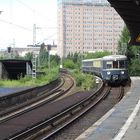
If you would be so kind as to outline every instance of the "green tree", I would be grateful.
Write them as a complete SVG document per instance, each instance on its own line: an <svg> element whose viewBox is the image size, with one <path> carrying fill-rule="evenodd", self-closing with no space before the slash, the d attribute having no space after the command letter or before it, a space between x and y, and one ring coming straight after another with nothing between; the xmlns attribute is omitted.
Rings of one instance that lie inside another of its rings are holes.
<svg viewBox="0 0 140 140"><path fill-rule="evenodd" d="M84 59L88 59L99 58L106 56L111 54L111 53L107 51L102 51L104 52L99 52L91 53L87 53L84 55Z"/></svg>
<svg viewBox="0 0 140 140"><path fill-rule="evenodd" d="M42 43L40 49L39 55L39 59L40 65L44 67L45 66L47 66L48 60L48 52L45 47L45 45L46 44Z"/></svg>
<svg viewBox="0 0 140 140"><path fill-rule="evenodd" d="M130 34L128 29L125 25L121 33L120 38L118 42L118 48L117 46L118 54L126 54L127 52L126 53L127 50L128 42L130 38Z"/></svg>
<svg viewBox="0 0 140 140"><path fill-rule="evenodd" d="M60 63L60 57L57 55L50 55L50 59L51 67L55 67L59 65Z"/></svg>
<svg viewBox="0 0 140 140"><path fill-rule="evenodd" d="M33 52L29 52L25 54L24 58L28 60L32 60L33 56Z"/></svg>
<svg viewBox="0 0 140 140"><path fill-rule="evenodd" d="M68 58L69 59L65 59L64 62L64 68L75 69L75 65L73 61L74 60L72 60Z"/></svg>
<svg viewBox="0 0 140 140"><path fill-rule="evenodd" d="M118 54L125 54L128 58L129 71L130 75L140 75L140 69L139 67L140 63L138 59L139 47L140 46L132 46L128 45L128 42L130 38L130 34L129 31L126 26L125 26L123 30L121 36L120 34L120 38L118 44ZM125 44L127 45L122 45Z"/></svg>
<svg viewBox="0 0 140 140"><path fill-rule="evenodd" d="M131 65L129 65L129 72L131 76L140 76L140 65L139 67L140 63L138 59L132 59L131 61Z"/></svg>

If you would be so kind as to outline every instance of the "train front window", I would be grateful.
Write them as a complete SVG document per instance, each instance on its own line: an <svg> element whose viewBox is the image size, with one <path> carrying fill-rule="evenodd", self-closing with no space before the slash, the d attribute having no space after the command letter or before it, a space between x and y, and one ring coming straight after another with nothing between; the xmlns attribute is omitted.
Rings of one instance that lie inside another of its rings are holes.
<svg viewBox="0 0 140 140"><path fill-rule="evenodd" d="M112 61L107 61L106 63L106 67L107 69L111 69L112 67Z"/></svg>
<svg viewBox="0 0 140 140"><path fill-rule="evenodd" d="M119 67L121 68L125 68L125 61L119 61Z"/></svg>
<svg viewBox="0 0 140 140"><path fill-rule="evenodd" d="M118 61L113 61L113 68L118 68Z"/></svg>
<svg viewBox="0 0 140 140"><path fill-rule="evenodd" d="M115 68L119 68L118 61L107 61L106 64L106 68L109 69Z"/></svg>
<svg viewBox="0 0 140 140"><path fill-rule="evenodd" d="M125 68L127 65L127 61L123 60L119 60L117 61L107 61L106 64L106 69L114 69Z"/></svg>

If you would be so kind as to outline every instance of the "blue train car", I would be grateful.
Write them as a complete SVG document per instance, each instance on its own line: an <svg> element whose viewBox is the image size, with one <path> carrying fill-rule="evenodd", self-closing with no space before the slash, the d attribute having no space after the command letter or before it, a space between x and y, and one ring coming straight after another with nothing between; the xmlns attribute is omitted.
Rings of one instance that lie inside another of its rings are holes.
<svg viewBox="0 0 140 140"><path fill-rule="evenodd" d="M110 56L106 56L102 58L94 59L87 59L82 61L82 71L85 72L89 73L93 73L98 76L102 78L104 82L109 83L114 83L127 82L129 80L128 69L128 64L127 57L123 55L108 55Z"/></svg>

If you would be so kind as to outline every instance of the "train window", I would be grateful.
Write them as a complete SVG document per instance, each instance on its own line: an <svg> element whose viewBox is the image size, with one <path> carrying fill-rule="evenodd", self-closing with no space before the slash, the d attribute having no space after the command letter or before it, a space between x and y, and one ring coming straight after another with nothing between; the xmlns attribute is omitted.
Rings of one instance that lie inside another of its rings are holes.
<svg viewBox="0 0 140 140"><path fill-rule="evenodd" d="M127 65L127 61L126 61L120 60L122 61L107 61L106 64L106 69L116 68L114 69L118 68L116 69L121 68L125 68Z"/></svg>
<svg viewBox="0 0 140 140"><path fill-rule="evenodd" d="M125 68L125 61L119 61L119 67L121 68Z"/></svg>
<svg viewBox="0 0 140 140"><path fill-rule="evenodd" d="M113 61L113 68L118 68L118 61Z"/></svg>
<svg viewBox="0 0 140 140"><path fill-rule="evenodd" d="M112 67L112 61L107 61L106 63L106 67L107 69L111 69Z"/></svg>

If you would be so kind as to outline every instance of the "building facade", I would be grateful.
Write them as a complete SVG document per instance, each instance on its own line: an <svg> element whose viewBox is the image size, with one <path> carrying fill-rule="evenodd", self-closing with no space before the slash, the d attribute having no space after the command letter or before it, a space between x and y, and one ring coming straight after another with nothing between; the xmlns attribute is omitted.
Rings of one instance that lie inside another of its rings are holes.
<svg viewBox="0 0 140 140"><path fill-rule="evenodd" d="M109 3L104 0L73 0L58 0L58 53L61 57L65 57L69 54L77 52L81 53L88 52L105 51L109 51L115 54L119 37L124 26L124 22L114 9L114 8L110 7Z"/></svg>
<svg viewBox="0 0 140 140"><path fill-rule="evenodd" d="M19 56L23 57L28 53L32 53L36 55L39 55L40 51L40 49L41 45L36 45L36 47L32 46L34 45L29 45L26 47L22 48L18 47L20 48L15 47L17 48L8 47L11 49L9 50L10 49L6 50L0 51L0 56L3 58L15 58L15 56ZM57 45L55 44L52 45L48 44L49 45L45 45L46 50L49 51L50 55L56 55L57 53Z"/></svg>

